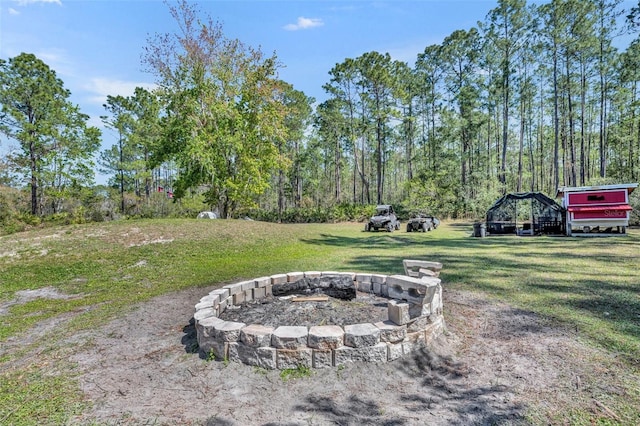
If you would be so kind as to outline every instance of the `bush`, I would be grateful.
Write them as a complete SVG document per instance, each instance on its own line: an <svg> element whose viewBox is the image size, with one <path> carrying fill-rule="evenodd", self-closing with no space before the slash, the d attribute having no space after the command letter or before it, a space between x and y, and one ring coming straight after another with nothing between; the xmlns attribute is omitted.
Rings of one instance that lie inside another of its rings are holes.
<svg viewBox="0 0 640 426"><path fill-rule="evenodd" d="M294 223L330 223L352 221L363 221L371 215L372 206L364 206L346 203L342 203L337 205L329 207L293 208L284 209L279 219L277 210L252 209L247 211L240 212L238 217L249 217L255 220L271 222Z"/></svg>
<svg viewBox="0 0 640 426"><path fill-rule="evenodd" d="M21 232L27 229L27 225L25 223L21 222L15 218L9 218L3 220L0 224L0 235L6 235Z"/></svg>
<svg viewBox="0 0 640 426"><path fill-rule="evenodd" d="M13 188L0 186L0 221L12 218L23 212L25 213L29 211L29 207L27 195L22 191Z"/></svg>
<svg viewBox="0 0 640 426"><path fill-rule="evenodd" d="M630 205L632 206L633 210L631 211L629 224L633 226L640 226L640 188L638 188L633 192L632 192L629 198Z"/></svg>

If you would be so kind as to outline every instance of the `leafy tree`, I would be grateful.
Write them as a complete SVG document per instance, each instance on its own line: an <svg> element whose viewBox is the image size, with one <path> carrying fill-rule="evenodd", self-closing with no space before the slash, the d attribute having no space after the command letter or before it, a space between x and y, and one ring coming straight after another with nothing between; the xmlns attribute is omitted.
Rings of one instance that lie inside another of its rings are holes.
<svg viewBox="0 0 640 426"><path fill-rule="evenodd" d="M285 206L285 177L289 168L290 172L287 180L293 200L293 205L299 208L302 197L302 163L301 154L305 133L311 121L313 98L308 97L302 92L294 89L290 84L282 82L281 104L289 111L285 118L286 138L278 143L278 149L281 159L278 174L278 211L280 216Z"/></svg>
<svg viewBox="0 0 640 426"><path fill-rule="evenodd" d="M416 156L415 151L416 140L418 136L418 114L420 103L420 85L418 81L418 73L411 69L406 65L400 66L398 76L400 89L398 99L401 110L402 124L399 133L399 137L404 147L404 161L401 162L406 164L406 180L410 181L413 177L415 168L414 161Z"/></svg>
<svg viewBox="0 0 640 426"><path fill-rule="evenodd" d="M80 113L77 107L71 107L68 124L61 129L59 137L54 142L52 155L50 155L42 170L43 193L49 207L48 211L55 214L61 212L65 206L73 207L73 199L80 198L85 188L94 185L94 165L93 155L99 150L101 133L99 129L92 127L86 127L86 122L90 117Z"/></svg>
<svg viewBox="0 0 640 426"><path fill-rule="evenodd" d="M365 168L367 148L366 150L367 121L362 100L363 84L357 61L348 57L344 62L337 64L328 72L331 77L330 82L322 86L331 97L331 103L323 104L317 109L320 128L323 132L322 124L327 126L325 137L333 135L336 147L342 138L345 142L344 149L352 154L353 177L352 182L352 202L370 203L369 192L370 180ZM360 193L358 197L358 182L360 186ZM340 115L343 119L339 119L336 115Z"/></svg>
<svg viewBox="0 0 640 426"><path fill-rule="evenodd" d="M638 5L631 8L626 16L627 24L629 27L630 31L634 31L640 28L640 0L639 0Z"/></svg>
<svg viewBox="0 0 640 426"><path fill-rule="evenodd" d="M376 195L378 204L382 203L385 196L384 189L385 155L387 148L389 129L392 120L397 117L396 102L400 86L397 77L400 73L404 63L397 61L392 61L389 53L381 54L377 52L369 52L358 57L356 61L361 79L359 83L363 89L362 93L363 107L369 111L375 134L375 141L374 156L376 164Z"/></svg>
<svg viewBox="0 0 640 426"><path fill-rule="evenodd" d="M112 176L111 185L119 189L120 205L121 213L125 214L125 193L135 193L136 197L141 198L143 190L147 203L150 197L153 175L153 171L149 167L150 157L155 150L159 140L160 126L161 103L156 94L138 86L134 91L134 95L129 97L117 96L107 96L107 102L104 106L109 115L101 117L106 126L117 132L118 140L112 147L102 152L99 161L102 167L101 171Z"/></svg>
<svg viewBox="0 0 640 426"><path fill-rule="evenodd" d="M418 119L420 123L420 144L422 148L422 155L426 163L425 166L435 172L438 164L439 152L436 135L438 117L440 108L439 103L443 96L440 88L444 74L443 61L441 60L442 50L441 46L437 45L431 45L426 47L424 51L418 55L414 70L416 77L417 88L419 95Z"/></svg>
<svg viewBox="0 0 640 426"><path fill-rule="evenodd" d="M514 88L512 83L515 70L514 65L529 41L531 17L526 8L526 0L499 0L497 7L490 11L488 16L489 27L485 37L493 44L498 55L500 83L499 90L502 95L502 143L499 179L502 184L506 184L506 171L510 118ZM521 160L518 168L521 176Z"/></svg>
<svg viewBox="0 0 640 426"><path fill-rule="evenodd" d="M125 212L125 190L131 185L130 172L133 158L130 145L128 141L132 131L134 120L130 111L131 109L130 100L122 96L114 96L108 95L107 102L104 107L111 115L101 117L106 126L113 129L117 132L118 138L117 144L102 153L99 161L103 168L101 171L105 173L114 173L114 178L120 194L120 210L123 215Z"/></svg>
<svg viewBox="0 0 640 426"><path fill-rule="evenodd" d="M134 118L130 142L134 149L135 153L135 192L139 197L141 194L141 187L144 187L144 195L147 200L150 196L153 177L153 171L150 166L151 162L151 157L157 149L159 143L161 130L160 125L163 106L160 99L156 93L137 86L134 91L134 95L129 100L130 108Z"/></svg>
<svg viewBox="0 0 640 426"><path fill-rule="evenodd" d="M349 140L348 127L348 116L342 116L340 106L342 103L339 98L331 98L317 106L316 111L315 125L317 130L318 142L323 147L325 162L329 167L325 167L326 172L331 167L332 171L329 181L333 193L331 199L335 202L339 203L341 199L342 166L344 161L343 156L343 141ZM307 165L313 167L312 163Z"/></svg>
<svg viewBox="0 0 640 426"><path fill-rule="evenodd" d="M612 77L612 72L615 68L616 56L616 52L612 45L612 38L615 34L616 30L616 22L621 13L617 8L622 0L595 0L596 37L598 46L597 62L597 67L599 79L599 132L598 136L599 142L599 174L600 178L606 178L606 146L607 124L608 119L607 114L606 104L611 89L610 85L610 81Z"/></svg>
<svg viewBox="0 0 640 426"><path fill-rule="evenodd" d="M58 200L69 196L68 189L93 183L93 155L99 147L100 131L96 128L87 126L88 117L80 112L79 108L69 101L70 93L49 66L32 54L23 53L6 61L0 59L0 104L2 108L0 118L0 132L19 143L19 151L11 159L16 170L25 177L29 183L31 195L31 213L35 215L43 213L42 201L45 190L49 190L49 195ZM54 211L58 210L58 204L54 202Z"/></svg>
<svg viewBox="0 0 640 426"><path fill-rule="evenodd" d="M180 27L180 34L158 35L149 41L142 60L158 78L158 83L166 104L166 114L162 123L162 139L152 159L154 165L174 158L179 168L174 194L178 199L191 189L206 188L207 202L217 206L223 217L230 217L237 209L254 206L258 196L265 191L279 163L277 146L286 138L285 116L288 110L279 102L284 89L275 76L279 65L275 56L267 58L259 51L224 36L221 25L209 19L203 23L199 18L197 8L185 0L169 10Z"/></svg>
<svg viewBox="0 0 640 426"><path fill-rule="evenodd" d="M477 29L473 27L470 31L458 30L446 37L443 43L443 56L446 72L446 80L448 88L452 94L457 110L459 123L457 127L460 150L460 178L461 186L465 189L469 174L472 143L475 138L476 124L474 115L479 99L478 79L480 47L480 37Z"/></svg>
<svg viewBox="0 0 640 426"><path fill-rule="evenodd" d="M558 82L560 70L560 47L561 39L560 35L561 31L561 12L558 6L558 2L554 0L549 4L542 5L538 10L542 23L541 35L545 52L550 56L552 65L553 132L553 155L552 172L553 180L552 184L554 188L558 187L560 182L559 163L560 126L559 109L560 91Z"/></svg>
<svg viewBox="0 0 640 426"><path fill-rule="evenodd" d="M615 126L614 138L617 143L616 149L612 153L615 161L612 174L619 179L625 177L635 182L640 178L640 70L638 66L640 59L640 38L636 38L622 54L620 64L618 85L619 89L615 101L616 110L619 111L619 119Z"/></svg>

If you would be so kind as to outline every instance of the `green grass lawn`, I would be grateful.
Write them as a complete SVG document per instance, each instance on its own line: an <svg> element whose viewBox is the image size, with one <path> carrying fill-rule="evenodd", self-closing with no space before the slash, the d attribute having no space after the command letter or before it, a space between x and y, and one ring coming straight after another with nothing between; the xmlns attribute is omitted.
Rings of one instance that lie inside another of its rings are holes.
<svg viewBox="0 0 640 426"><path fill-rule="evenodd" d="M578 332L585 341L615 354L629 370L637 373L640 369L640 230L630 230L627 236L603 238L529 237L501 236L471 239L472 224L447 223L430 233L382 232L364 233L362 224L283 225L231 220L141 220L43 229L0 237L0 424L58 424L82 409L82 396L74 383L73 366L65 362L65 349L56 343L75 331L98 326L153 296L194 286L208 286L283 272L325 270L375 272L385 274L403 273L402 259L411 258L439 261L445 265L441 277L445 286L456 289L479 291L523 309L529 310ZM3 341L19 338L44 320L68 314L71 318L48 336L46 342L39 341L18 351L1 350ZM23 303L15 303L18 291L52 287L70 299L36 299ZM36 348L42 351L38 359L48 366L46 375L40 365L20 362L20 358ZM638 416L640 408L635 407L629 415ZM616 407L629 402L620 400L612 402ZM640 395L634 394L631 401L640 401Z"/></svg>

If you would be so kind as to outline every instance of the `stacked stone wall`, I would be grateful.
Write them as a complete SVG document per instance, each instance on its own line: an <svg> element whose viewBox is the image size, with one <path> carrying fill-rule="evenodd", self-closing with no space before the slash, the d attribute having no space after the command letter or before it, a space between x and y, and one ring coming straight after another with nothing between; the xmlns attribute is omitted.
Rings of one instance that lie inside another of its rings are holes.
<svg viewBox="0 0 640 426"><path fill-rule="evenodd" d="M212 291L196 304L194 316L200 350L207 354L212 352L219 359L225 359L269 369L286 369L301 366L316 368L334 367L352 362L386 362L395 360L429 343L443 332L442 295L441 281L437 276L442 266L438 264L419 278L402 275L388 275L336 272L294 272L263 277L231 284ZM352 324L343 326L331 325L319 325L311 327L282 325L274 328L258 324L248 324L223 320L219 318L228 306L259 299L278 294L323 292L332 296L339 294L350 300L357 290L388 298L388 320L375 323Z"/></svg>

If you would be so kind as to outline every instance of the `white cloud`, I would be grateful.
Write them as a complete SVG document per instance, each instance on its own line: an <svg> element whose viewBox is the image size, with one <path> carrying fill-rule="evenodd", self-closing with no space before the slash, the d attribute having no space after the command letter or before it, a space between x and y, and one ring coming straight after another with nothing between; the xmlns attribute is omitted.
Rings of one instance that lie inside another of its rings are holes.
<svg viewBox="0 0 640 426"><path fill-rule="evenodd" d="M283 27L285 30L292 31L302 30L322 26L325 24L321 19L317 18L312 18L298 17L296 24L288 24Z"/></svg>
<svg viewBox="0 0 640 426"><path fill-rule="evenodd" d="M115 80L104 78L93 78L85 85L84 89L92 95L88 97L88 101L92 103L101 105L107 102L107 95L116 96L133 96L136 87L142 87L148 90L152 90L156 86L151 83L132 82L130 81Z"/></svg>
<svg viewBox="0 0 640 426"><path fill-rule="evenodd" d="M31 52L39 59L49 66L53 70L56 72L57 76L65 80L74 77L76 73L73 61L69 58L66 50L59 48L48 48L46 49L42 49Z"/></svg>
<svg viewBox="0 0 640 426"><path fill-rule="evenodd" d="M63 49L51 48L52 49L39 51L36 55L38 58L54 69L59 68L63 65L69 65L69 62L66 58L66 53Z"/></svg>
<svg viewBox="0 0 640 426"><path fill-rule="evenodd" d="M18 3L18 5L23 6L30 5L28 4L43 3L51 3L55 4L62 5L62 4L61 0L14 0L14 2Z"/></svg>
<svg viewBox="0 0 640 426"><path fill-rule="evenodd" d="M12 15L19 15L20 13L20 12L13 8L9 7L8 10L9 14Z"/></svg>

